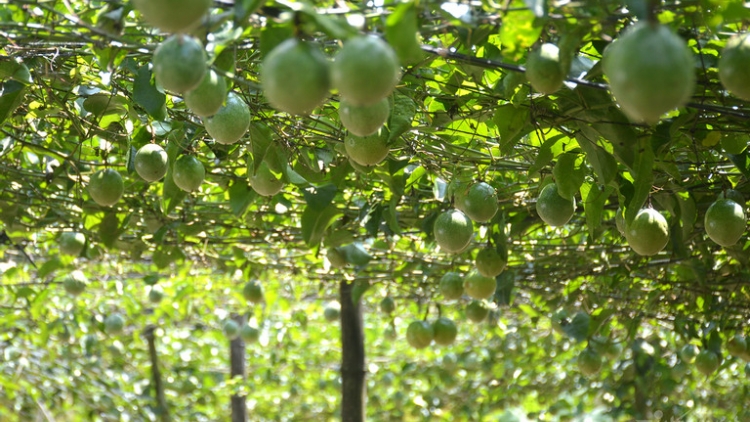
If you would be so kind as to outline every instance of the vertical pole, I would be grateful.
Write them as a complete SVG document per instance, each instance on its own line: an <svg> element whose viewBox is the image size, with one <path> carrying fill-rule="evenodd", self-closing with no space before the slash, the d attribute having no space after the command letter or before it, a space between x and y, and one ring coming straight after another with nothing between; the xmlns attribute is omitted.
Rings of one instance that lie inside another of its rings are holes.
<svg viewBox="0 0 750 422"><path fill-rule="evenodd" d="M340 285L342 360L341 370L342 382L342 397L341 410L342 422L365 422L366 404L366 378L365 355L362 313L360 302L354 303L352 299L353 284L342 281Z"/></svg>
<svg viewBox="0 0 750 422"><path fill-rule="evenodd" d="M230 341L230 373L231 379L238 376L245 380L245 344L240 336L235 339ZM231 398L231 422L247 422L248 420L245 397L235 393ZM241 315L232 314L232 318L237 322L241 328L244 323L244 319Z"/></svg>
<svg viewBox="0 0 750 422"><path fill-rule="evenodd" d="M165 396L164 388L158 363L158 357L155 342L155 337L154 332L156 327L152 325L148 325L144 331L144 335L147 341L152 373L152 384L155 391L156 407L156 413L159 417L161 422L170 422L171 419Z"/></svg>

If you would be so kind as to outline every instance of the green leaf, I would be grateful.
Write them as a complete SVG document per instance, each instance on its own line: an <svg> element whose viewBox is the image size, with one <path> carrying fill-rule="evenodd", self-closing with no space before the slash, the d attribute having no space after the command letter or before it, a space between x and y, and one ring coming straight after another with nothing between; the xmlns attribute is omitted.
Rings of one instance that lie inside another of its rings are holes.
<svg viewBox="0 0 750 422"><path fill-rule="evenodd" d="M249 205L256 196L255 192L252 190L244 180L235 180L228 190L230 206L234 215L239 216L243 214Z"/></svg>
<svg viewBox="0 0 750 422"><path fill-rule="evenodd" d="M644 205L653 186L654 176L653 177L654 155L648 140L641 140L639 143L639 151L636 156L633 168L633 186L634 190L633 195L625 211L625 219L628 224L632 222L638 212Z"/></svg>
<svg viewBox="0 0 750 422"><path fill-rule="evenodd" d="M531 176L537 173L553 159L554 155L551 148L558 143L562 139L567 137L564 135L556 135L547 139L546 139L539 149L533 164L529 168L528 174Z"/></svg>
<svg viewBox="0 0 750 422"><path fill-rule="evenodd" d="M553 168L553 172L558 192L562 197L571 200L579 190L584 179L585 171L581 168L578 154L568 153L564 153L559 156L557 162Z"/></svg>
<svg viewBox="0 0 750 422"><path fill-rule="evenodd" d="M370 285L369 281L365 280L355 280L351 293L352 297L352 301L355 305L360 301L363 295L370 289Z"/></svg>
<svg viewBox="0 0 750 422"><path fill-rule="evenodd" d="M576 135L576 139L579 145L586 155L587 160L594 170L601 185L609 185L614 179L617 173L617 163L614 157L601 147L595 144L596 138L592 139L588 136L596 133L589 130L583 130ZM581 125L583 128L585 125Z"/></svg>
<svg viewBox="0 0 750 422"><path fill-rule="evenodd" d="M697 218L697 213L695 201L689 192L680 192L675 194L680 212L680 221L683 234L683 238L688 238L692 232Z"/></svg>
<svg viewBox="0 0 750 422"><path fill-rule="evenodd" d="M166 95L157 89L153 80L151 71L147 65L139 67L138 72L135 76L133 84L133 100L139 105L152 117L157 120L165 120L167 115L166 104Z"/></svg>
<svg viewBox="0 0 750 422"><path fill-rule="evenodd" d="M314 207L307 206L301 217L301 224L302 236L307 246L312 248L317 246L321 241L325 231L334 220L343 213L334 206L330 205L322 210L315 209Z"/></svg>
<svg viewBox="0 0 750 422"><path fill-rule="evenodd" d="M252 163L254 168L259 168L260 163L265 159L269 146L273 143L272 132L264 123L254 122L250 126L249 131L252 149L253 159Z"/></svg>
<svg viewBox="0 0 750 422"><path fill-rule="evenodd" d="M63 265L59 258L60 257L53 257L45 262L39 269L37 275L38 278L44 278L51 274L57 270L63 267Z"/></svg>
<svg viewBox="0 0 750 422"><path fill-rule="evenodd" d="M361 267L367 265L373 257L366 251L361 243L352 243L354 244L349 244L340 248L340 250L344 255L347 261L348 262L357 267Z"/></svg>
<svg viewBox="0 0 750 422"><path fill-rule="evenodd" d="M563 327L564 332L570 337L574 339L579 342L585 340L588 336L590 323L591 321L589 315L583 312L578 312L568 324Z"/></svg>
<svg viewBox="0 0 750 422"><path fill-rule="evenodd" d="M235 0L234 5L234 21L242 26L247 21L248 17L258 9L266 0Z"/></svg>
<svg viewBox="0 0 750 422"><path fill-rule="evenodd" d="M10 79L17 82L28 85L33 83L29 69L25 64L17 62L17 61L9 57L0 57L0 80Z"/></svg>
<svg viewBox="0 0 750 422"><path fill-rule="evenodd" d="M0 124L1 124L12 115L12 114L21 104L23 102L26 90L26 86L23 84L14 80L9 80L0 85L0 105Z"/></svg>
<svg viewBox="0 0 750 422"><path fill-rule="evenodd" d="M607 200L614 190L611 186L604 187L595 184L585 183L581 187L581 194L589 236L593 240L598 237L597 231L601 225L604 206Z"/></svg>
<svg viewBox="0 0 750 422"><path fill-rule="evenodd" d="M187 193L181 189L174 183L173 176L173 164L182 148L177 145L177 141L170 140L166 150L168 157L169 166L163 182L162 191L162 209L164 214L167 215L173 211L180 202L186 197Z"/></svg>
<svg viewBox="0 0 750 422"><path fill-rule="evenodd" d="M399 4L386 21L385 38L394 49L403 65L412 65L418 63L424 59L425 55L420 47L416 6L414 2Z"/></svg>
<svg viewBox="0 0 750 422"><path fill-rule="evenodd" d="M396 94L393 97L393 103L388 123L388 129L390 130L389 139L390 144L404 133L411 129L413 120L416 114L416 105L410 97L402 95Z"/></svg>
<svg viewBox="0 0 750 422"><path fill-rule="evenodd" d="M540 35L543 27L541 25L537 25L534 12L530 10L520 10L504 14L500 32L500 43L503 47L503 53L508 57L514 60L520 58L525 52L530 47L536 42Z"/></svg>
<svg viewBox="0 0 750 422"><path fill-rule="evenodd" d="M338 190L336 186L332 184L328 184L320 187L309 187L303 190L303 195L308 206L309 207L319 211L323 210L330 205L335 197Z"/></svg>
<svg viewBox="0 0 750 422"><path fill-rule="evenodd" d="M508 104L498 107L493 117L493 121L497 128L500 138L499 143L502 154L508 154L511 150L526 133L528 133L530 125L530 111L526 108L517 108L511 104Z"/></svg>
<svg viewBox="0 0 750 422"><path fill-rule="evenodd" d="M282 25L276 24L274 20L268 20L263 30L261 31L259 43L259 50L261 58L264 57L279 44L293 36L293 29L291 25L287 24Z"/></svg>

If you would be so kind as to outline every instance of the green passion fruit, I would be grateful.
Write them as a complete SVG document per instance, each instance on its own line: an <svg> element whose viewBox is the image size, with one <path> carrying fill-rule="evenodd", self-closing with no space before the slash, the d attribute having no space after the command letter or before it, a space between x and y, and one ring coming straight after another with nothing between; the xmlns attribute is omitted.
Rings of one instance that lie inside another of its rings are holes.
<svg viewBox="0 0 750 422"><path fill-rule="evenodd" d="M471 321L475 323L481 322L485 320L489 314L489 308L486 302L479 300L472 300L467 306L465 310L465 314L467 318Z"/></svg>
<svg viewBox="0 0 750 422"><path fill-rule="evenodd" d="M459 253L465 250L471 242L474 234L472 221L460 210L452 209L440 214L435 221L434 226L434 233L435 239L441 249L449 253Z"/></svg>
<svg viewBox="0 0 750 422"><path fill-rule="evenodd" d="M88 186L88 191L92 199L101 206L111 206L117 203L121 198L124 192L124 183L120 173L113 169L109 168L95 172L90 178Z"/></svg>
<svg viewBox="0 0 750 422"><path fill-rule="evenodd" d="M256 280L251 280L244 285L242 293L244 298L248 301L255 304L263 302L263 292L262 285Z"/></svg>
<svg viewBox="0 0 750 422"><path fill-rule="evenodd" d="M484 276L493 278L502 273L507 265L506 261L496 249L491 247L489 248L484 248L478 252L475 261L475 267L480 274Z"/></svg>
<svg viewBox="0 0 750 422"><path fill-rule="evenodd" d="M626 239L631 249L640 255L647 256L651 256L657 254L665 248L669 240L669 236L668 223L662 214L651 208L644 208L639 211L634 219L626 229Z"/></svg>
<svg viewBox="0 0 750 422"><path fill-rule="evenodd" d="M374 104L391 94L400 78L400 67L398 58L392 47L378 37L369 35L355 37L346 41L343 47L336 55L331 68L332 84L338 90L341 97L347 100L350 104L362 106Z"/></svg>
<svg viewBox="0 0 750 422"><path fill-rule="evenodd" d="M108 316L104 319L105 330L108 334L113 335L121 334L123 332L125 324L125 320L123 316L117 313L115 313Z"/></svg>
<svg viewBox="0 0 750 422"><path fill-rule="evenodd" d="M137 174L147 182L154 182L160 180L167 173L168 167L168 157L166 151L160 146L156 144L146 144L137 151L134 160L134 166Z"/></svg>
<svg viewBox="0 0 750 422"><path fill-rule="evenodd" d="M228 340L233 340L239 337L240 333L240 327L238 323L231 319L229 319L224 322L222 329L223 333Z"/></svg>
<svg viewBox="0 0 750 422"><path fill-rule="evenodd" d="M555 45L550 43L545 43L538 48L530 52L527 59L526 68L526 78L535 90L544 94L551 94L558 90L563 84L566 75L560 60L559 48Z"/></svg>
<svg viewBox="0 0 750 422"><path fill-rule="evenodd" d="M74 256L78 256L82 253L85 246L86 238L83 233L75 232L63 232L59 238L59 249L61 254L71 255Z"/></svg>
<svg viewBox="0 0 750 422"><path fill-rule="evenodd" d="M464 292L464 288L463 285L464 281L460 274L453 272L446 272L441 278L439 284L439 289L446 300L453 300L461 298Z"/></svg>
<svg viewBox="0 0 750 422"><path fill-rule="evenodd" d="M568 223L574 214L576 205L574 197L571 201L559 195L556 184L550 183L542 189L536 203L536 209L539 216L544 222L553 227L562 226Z"/></svg>
<svg viewBox="0 0 750 422"><path fill-rule="evenodd" d="M709 350L702 350L697 356L695 360L695 365L699 372L707 376L709 376L715 372L719 368L720 364L718 355L714 352Z"/></svg>
<svg viewBox="0 0 750 422"><path fill-rule="evenodd" d="M207 13L212 2L211 0L133 0L132 2L135 7L149 24L163 31L174 33L185 32L197 26L200 22L202 17Z"/></svg>
<svg viewBox="0 0 750 422"><path fill-rule="evenodd" d="M744 233L746 228L746 216L742 206L731 199L719 199L712 204L708 209L704 217L704 227L709 238L720 246L727 247L736 244Z"/></svg>
<svg viewBox="0 0 750 422"><path fill-rule="evenodd" d="M459 201L462 203L460 209L470 218L474 221L482 223L490 221L494 217L498 210L498 199L496 191L492 186L484 182L480 182L473 185L467 190L465 194L460 196Z"/></svg>
<svg viewBox="0 0 750 422"><path fill-rule="evenodd" d="M63 280L63 287L66 292L74 296L80 295L85 289L88 283L87 277L80 270L75 270L66 276Z"/></svg>
<svg viewBox="0 0 750 422"><path fill-rule="evenodd" d="M578 367L582 374L589 376L595 375L601 368L603 362L601 356L592 349L586 347L579 355L577 361Z"/></svg>
<svg viewBox="0 0 750 422"><path fill-rule="evenodd" d="M441 345L449 345L455 342L457 335L457 327L453 321L445 317L440 317L432 323L435 343Z"/></svg>
<svg viewBox="0 0 750 422"><path fill-rule="evenodd" d="M644 22L639 22L626 30L623 35L606 49L602 60L604 73L609 80L611 92L624 112L631 120L645 122L652 125L657 123L663 114L684 105L692 95L695 87L694 60L691 52L684 40L663 25Z"/></svg>
<svg viewBox="0 0 750 422"><path fill-rule="evenodd" d="M307 115L324 102L330 89L329 66L328 61L319 49L307 42L301 41L296 38L290 38L275 47L264 59L260 71L260 79L263 91L270 104L278 110L297 115Z"/></svg>
<svg viewBox="0 0 750 422"><path fill-rule="evenodd" d="M281 191L284 186L284 182L273 173L266 162L262 161L258 168L257 172L251 173L249 178L249 182L251 186L259 195L268 197L275 195Z"/></svg>
<svg viewBox="0 0 750 422"><path fill-rule="evenodd" d="M430 345L434 338L434 330L433 326L425 321L414 321L409 324L406 333L406 337L408 344L417 349L422 349Z"/></svg>
<svg viewBox="0 0 750 422"><path fill-rule="evenodd" d="M175 161L173 169L173 180L178 187L183 190L189 192L196 190L200 187L205 177L205 169L203 165L195 156L189 155L182 155Z"/></svg>
<svg viewBox="0 0 750 422"><path fill-rule="evenodd" d="M218 112L211 116L203 119L205 129L212 138L217 142L221 144L233 144L239 141L245 135L249 128L251 121L251 114L248 106L240 96L232 92L228 94L225 104L221 106Z"/></svg>
<svg viewBox="0 0 750 422"><path fill-rule="evenodd" d="M184 94L198 87L207 71L206 56L202 44L195 38L184 35L173 35L165 40L155 51L153 57L153 71L157 82L164 88L179 94Z"/></svg>
<svg viewBox="0 0 750 422"><path fill-rule="evenodd" d="M467 295L475 299L486 299L494 295L497 286L495 278L484 276L475 270L471 270L464 279L464 290Z"/></svg>
<svg viewBox="0 0 750 422"><path fill-rule="evenodd" d="M354 135L362 137L371 135L377 132L385 123L389 117L390 107L388 97L383 99L371 105L361 106L353 105L343 98L340 102L338 113L341 121L345 128Z"/></svg>
<svg viewBox="0 0 750 422"><path fill-rule="evenodd" d="M347 135L344 145L349 158L359 165L367 167L375 166L381 162L388 156L390 149L388 142L388 138L389 132L384 128L382 128L372 135L362 137L351 134Z"/></svg>
<svg viewBox="0 0 750 422"><path fill-rule="evenodd" d="M718 63L719 77L722 84L730 93L744 100L750 100L750 34L747 33L735 35L727 41Z"/></svg>
<svg viewBox="0 0 750 422"><path fill-rule="evenodd" d="M196 115L200 117L207 117L212 116L220 110L227 96L227 84L225 79L213 70L209 70L204 76L202 80L198 86L184 95L184 100L187 107Z"/></svg>

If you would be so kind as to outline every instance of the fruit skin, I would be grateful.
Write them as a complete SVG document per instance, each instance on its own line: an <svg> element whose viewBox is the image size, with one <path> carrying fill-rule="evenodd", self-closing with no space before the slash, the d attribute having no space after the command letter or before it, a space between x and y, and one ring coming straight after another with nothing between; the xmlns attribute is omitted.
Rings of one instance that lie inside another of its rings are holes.
<svg viewBox="0 0 750 422"><path fill-rule="evenodd" d="M152 58L154 75L157 82L164 88L179 94L183 94L197 87L201 82L207 70L206 57L202 44L195 38L183 35L173 35L164 41L155 51Z"/></svg>
<svg viewBox="0 0 750 422"><path fill-rule="evenodd" d="M256 304L262 302L263 298L263 290L261 284L257 281L253 280L246 283L243 288L243 297L248 301Z"/></svg>
<svg viewBox="0 0 750 422"><path fill-rule="evenodd" d="M105 326L105 330L108 334L115 335L122 333L124 329L125 323L125 319L119 314L115 313L108 316L104 321Z"/></svg>
<svg viewBox="0 0 750 422"><path fill-rule="evenodd" d="M388 296L385 296L381 301L379 305L382 312L389 315L393 313L395 310L395 302L392 297Z"/></svg>
<svg viewBox="0 0 750 422"><path fill-rule="evenodd" d="M745 232L746 224L746 216L742 206L731 199L719 199L712 204L708 209L704 217L704 227L709 238L716 243L725 247L735 245Z"/></svg>
<svg viewBox="0 0 750 422"><path fill-rule="evenodd" d="M72 272L67 276L63 280L63 286L66 292L74 296L78 296L85 290L88 280L86 276L80 271L77 270Z"/></svg>
<svg viewBox="0 0 750 422"><path fill-rule="evenodd" d="M639 22L629 28L614 42L606 49L602 60L604 73L610 81L610 90L623 111L633 121L643 121L652 125L656 124L664 113L682 106L688 101L693 93L695 85L694 60L691 51L683 40L666 26L644 22Z"/></svg>
<svg viewBox="0 0 750 422"><path fill-rule="evenodd" d="M324 310L324 316L325 320L329 322L333 322L338 320L340 315L340 308L337 303L335 304L329 304Z"/></svg>
<svg viewBox="0 0 750 422"><path fill-rule="evenodd" d="M204 126L209 135L218 143L227 145L236 143L245 135L249 128L251 121L251 114L249 108L242 98L231 91L227 97L226 102L215 115L203 119Z"/></svg>
<svg viewBox="0 0 750 422"><path fill-rule="evenodd" d="M347 265L348 261L344 255L339 249L335 248L331 248L327 250L326 256L331 265L332 268L341 268Z"/></svg>
<svg viewBox="0 0 750 422"><path fill-rule="evenodd" d="M150 288L148 295L148 298L149 302L156 304L160 303L162 301L164 294L162 289L157 286Z"/></svg>
<svg viewBox="0 0 750 422"><path fill-rule="evenodd" d="M240 329L239 325L236 321L229 319L224 322L222 329L224 334L227 339L232 340L238 338L240 333Z"/></svg>
<svg viewBox="0 0 750 422"><path fill-rule="evenodd" d="M132 0L134 6L148 23L163 31L173 33L184 32L190 30L199 24L202 18L208 11L211 4L211 0Z"/></svg>
<svg viewBox="0 0 750 422"><path fill-rule="evenodd" d="M148 182L154 182L159 180L167 174L168 166L168 156L165 150L160 146L156 144L146 144L137 151L134 160L134 167L139 176Z"/></svg>
<svg viewBox="0 0 750 422"><path fill-rule="evenodd" d="M350 103L345 99L341 99L338 111L340 120L346 129L353 134L361 137L371 135L377 132L386 122L389 116L390 108L388 97L383 99L371 105L363 106L357 106Z"/></svg>
<svg viewBox="0 0 750 422"><path fill-rule="evenodd" d="M176 185L181 189L188 192L198 189L202 183L205 177L205 169L203 165L195 156L189 155L182 155L175 161L173 169L173 179Z"/></svg>
<svg viewBox="0 0 750 422"><path fill-rule="evenodd" d="M84 234L76 232L65 232L60 235L59 242L59 249L61 254L63 254L75 256L79 256L82 252L85 246L86 238Z"/></svg>
<svg viewBox="0 0 750 422"><path fill-rule="evenodd" d="M631 249L640 255L647 256L651 256L656 254L663 250L669 241L669 236L668 223L662 214L651 208L644 208L639 211L634 219L626 230L626 239Z"/></svg>
<svg viewBox="0 0 750 422"><path fill-rule="evenodd" d="M559 49L556 45L549 43L545 43L538 48L530 52L527 58L526 69L526 77L536 91L546 94L551 94L558 90L563 84L566 74L560 62Z"/></svg>
<svg viewBox="0 0 750 422"><path fill-rule="evenodd" d="M445 317L440 317L432 323L432 326L434 334L434 342L440 345L449 345L455 342L457 334L457 327L453 321Z"/></svg>
<svg viewBox="0 0 750 422"><path fill-rule="evenodd" d="M496 280L493 278L487 277L474 270L473 270L464 278L464 290L467 295L475 299L486 299L494 295L496 288Z"/></svg>
<svg viewBox="0 0 750 422"><path fill-rule="evenodd" d="M712 351L708 350L702 350L697 356L695 362L696 368L704 375L708 376L715 372L720 366L719 361L717 354Z"/></svg>
<svg viewBox="0 0 750 422"><path fill-rule="evenodd" d="M502 273L507 265L506 261L495 248L484 248L478 252L475 261L476 270L483 276L493 278Z"/></svg>
<svg viewBox="0 0 750 422"><path fill-rule="evenodd" d="M258 341L260 333L258 329L247 324L244 324L241 328L239 334L243 341L250 344L255 343Z"/></svg>
<svg viewBox="0 0 750 422"><path fill-rule="evenodd" d="M478 323L484 321L487 317L489 313L489 308L485 302L477 300L474 300L468 304L465 310L465 314L468 319L474 323Z"/></svg>
<svg viewBox="0 0 750 422"><path fill-rule="evenodd" d="M683 362L688 363L693 363L700 352L697 346L690 344L686 344L688 345L683 346L679 353L680 358Z"/></svg>
<svg viewBox="0 0 750 422"><path fill-rule="evenodd" d="M360 165L365 167L374 166L385 160L390 151L388 143L388 137L389 133L387 129L383 128L373 134L368 136L362 137L357 136L350 133L346 136L344 145L346 152L351 160Z"/></svg>
<svg viewBox="0 0 750 422"><path fill-rule="evenodd" d="M455 209L451 209L440 214L435 221L434 226L434 233L435 239L441 249L449 253L459 253L466 249L471 242L474 234L472 221L461 211Z"/></svg>
<svg viewBox="0 0 750 422"><path fill-rule="evenodd" d="M727 344L727 351L733 356L738 357L742 357L746 355L748 351L748 346L745 338L741 335L737 334L730 339Z"/></svg>
<svg viewBox="0 0 750 422"><path fill-rule="evenodd" d="M434 336L434 331L433 326L425 321L412 321L407 328L406 337L408 344L417 349L422 349L428 346L432 343Z"/></svg>
<svg viewBox="0 0 750 422"><path fill-rule="evenodd" d="M484 182L480 182L471 186L466 193L460 197L461 205L460 209L470 218L474 221L482 223L490 221L494 217L498 210L498 200L496 190L490 185Z"/></svg>
<svg viewBox="0 0 750 422"><path fill-rule="evenodd" d="M204 76L202 80L198 86L184 95L184 100L186 105L192 113L200 117L207 117L215 115L221 108L227 96L227 84L225 79L214 71L210 69Z"/></svg>
<svg viewBox="0 0 750 422"><path fill-rule="evenodd" d="M732 94L744 100L750 100L750 34L736 34L728 40L718 62L719 78L723 86Z"/></svg>
<svg viewBox="0 0 750 422"><path fill-rule="evenodd" d="M260 71L260 79L263 91L270 104L278 110L297 115L306 115L323 103L328 95L330 87L330 70L329 62L319 49L309 43L301 41L296 38L290 38L275 47L264 59Z"/></svg>
<svg viewBox="0 0 750 422"><path fill-rule="evenodd" d="M575 198L569 200L559 195L556 184L550 183L542 189L536 203L536 210L539 216L544 222L553 227L562 226L568 223L574 214L576 206Z"/></svg>
<svg viewBox="0 0 750 422"><path fill-rule="evenodd" d="M355 37L348 40L337 54L331 67L331 79L333 87L337 89L342 98L354 105L364 106L374 104L391 94L400 78L400 65L395 52L386 42L374 36L368 35Z"/></svg>
<svg viewBox="0 0 750 422"><path fill-rule="evenodd" d="M457 272L446 272L441 278L439 284L439 288L444 297L449 300L452 300L461 298L464 292L463 279Z"/></svg>
<svg viewBox="0 0 750 422"><path fill-rule="evenodd" d="M602 360L601 356L591 349L586 348L579 354L577 362L578 367L582 374L589 376L594 375L600 371L602 364Z"/></svg>
<svg viewBox="0 0 750 422"><path fill-rule="evenodd" d="M284 182L273 174L265 161L262 161L256 173L254 174L250 173L249 182L251 186L259 195L269 197L275 195L281 191L284 186Z"/></svg>
<svg viewBox="0 0 750 422"><path fill-rule="evenodd" d="M120 173L113 169L110 168L98 171L91 176L88 185L88 191L92 199L101 206L111 206L117 203L121 198L124 192L124 183Z"/></svg>

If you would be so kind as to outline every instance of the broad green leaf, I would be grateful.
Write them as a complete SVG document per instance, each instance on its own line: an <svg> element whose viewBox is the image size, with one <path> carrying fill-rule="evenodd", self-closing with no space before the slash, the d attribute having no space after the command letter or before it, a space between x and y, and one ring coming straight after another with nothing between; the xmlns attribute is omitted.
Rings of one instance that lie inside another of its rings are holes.
<svg viewBox="0 0 750 422"><path fill-rule="evenodd" d="M523 55L525 51L535 43L541 34L543 27L537 24L534 12L530 10L520 10L509 13L504 13L503 20L500 30L500 42L503 47L503 52L506 56L513 60L519 59Z"/></svg>
<svg viewBox="0 0 750 422"><path fill-rule="evenodd" d="M370 254L366 251L361 243L353 243L339 248L346 258L347 262L348 262L357 267L361 267L368 264L373 258Z"/></svg>
<svg viewBox="0 0 750 422"><path fill-rule="evenodd" d="M588 163L592 166L600 184L605 185L609 185L614 179L617 173L617 163L614 157L605 150L596 144L594 139L589 138L589 135L593 135L596 132L583 130L575 136L581 148L585 152ZM581 125L583 128L585 125Z"/></svg>
<svg viewBox="0 0 750 422"><path fill-rule="evenodd" d="M746 137L739 134L732 133L728 134L724 134L721 140L721 145L725 152L729 154L739 154L746 150L748 146L748 141Z"/></svg>
<svg viewBox="0 0 750 422"><path fill-rule="evenodd" d="M234 22L243 26L251 14L255 12L258 8L264 4L265 0L235 0L234 5Z"/></svg>
<svg viewBox="0 0 750 422"><path fill-rule="evenodd" d="M244 180L235 180L228 189L230 206L234 215L239 216L243 214L256 195L254 191L248 185Z"/></svg>
<svg viewBox="0 0 750 422"><path fill-rule="evenodd" d="M579 342L584 340L588 337L591 320L589 315L583 312L578 312L568 324L563 327L563 329L568 336L574 339Z"/></svg>
<svg viewBox="0 0 750 422"><path fill-rule="evenodd" d="M558 192L562 197L571 200L579 190L584 179L585 175L585 170L581 167L579 154L565 153L559 156L557 162L553 168L553 172Z"/></svg>
<svg viewBox="0 0 750 422"><path fill-rule="evenodd" d="M587 226L589 233L590 239L595 240L598 236L597 231L601 225L604 206L607 200L614 190L611 186L604 187L597 184L584 183L581 187L581 193Z"/></svg>
<svg viewBox="0 0 750 422"><path fill-rule="evenodd" d="M396 52L402 65L411 65L416 64L423 60L425 55L421 48L419 41L419 37L416 4L413 2L399 4L386 21L385 35L386 39Z"/></svg>
<svg viewBox="0 0 750 422"><path fill-rule="evenodd" d="M52 257L45 262L39 269L37 275L40 279L44 278L53 273L59 269L63 267L63 265L59 258L60 257Z"/></svg>
<svg viewBox="0 0 750 422"><path fill-rule="evenodd" d="M106 246L110 248L115 244L120 234L120 221L115 212L108 212L100 222L98 230L99 240Z"/></svg>
<svg viewBox="0 0 750 422"><path fill-rule="evenodd" d="M633 186L634 190L633 195L625 211L625 219L628 224L632 222L638 212L643 206L648 198L650 192L653 187L654 175L653 176L654 159L654 155L648 140L641 140L639 143L639 151L635 159L633 167Z"/></svg>
<svg viewBox="0 0 750 422"><path fill-rule="evenodd" d="M537 173L548 164L554 158L554 154L552 151L552 147L558 143L562 139L566 138L566 135L559 134L551 137L545 140L543 144L540 146L533 164L529 168L528 174L531 176Z"/></svg>
<svg viewBox="0 0 750 422"><path fill-rule="evenodd" d="M354 282L354 284L351 293L351 298L353 303L356 304L360 301L363 295L370 289L370 285L369 281L365 280L358 280Z"/></svg>
<svg viewBox="0 0 750 422"><path fill-rule="evenodd" d="M288 24L282 25L277 24L274 20L269 20L261 32L259 42L259 50L261 58L265 57L268 53L281 43L294 35L292 26Z"/></svg>
<svg viewBox="0 0 750 422"><path fill-rule="evenodd" d="M410 97L398 94L393 95L393 102L388 122L389 136L389 143L392 143L396 140L403 134L411 129L414 118L416 114L416 105Z"/></svg>
<svg viewBox="0 0 750 422"><path fill-rule="evenodd" d="M21 104L23 102L26 90L26 86L23 84L14 80L10 80L0 84L0 110L0 124L1 124L12 115L12 114Z"/></svg>
<svg viewBox="0 0 750 422"><path fill-rule="evenodd" d="M331 183L320 187L309 187L302 190L302 192L308 207L321 211L330 205L335 197L338 191L337 187Z"/></svg>
<svg viewBox="0 0 750 422"><path fill-rule="evenodd" d="M320 242L326 230L333 221L343 213L333 205L329 206L321 210L316 209L307 205L301 217L301 227L303 240L307 246L312 248L317 246Z"/></svg>
<svg viewBox="0 0 750 422"><path fill-rule="evenodd" d="M693 231L697 217L697 213L695 201L689 192L680 192L675 194L679 208L681 228L683 233L683 238L688 238Z"/></svg>
<svg viewBox="0 0 750 422"><path fill-rule="evenodd" d="M145 110L152 117L157 120L164 120L167 114L166 105L166 95L157 89L153 80L151 71L147 65L139 67L138 72L135 76L133 84L133 100Z"/></svg>
<svg viewBox="0 0 750 422"><path fill-rule="evenodd" d="M0 57L0 81L10 79L27 85L33 83L29 69L26 65L8 57Z"/></svg>
<svg viewBox="0 0 750 422"><path fill-rule="evenodd" d="M497 128L500 139L499 143L502 154L508 154L521 138L524 135L529 132L530 122L530 111L526 108L518 108L509 104L498 107L493 117L493 121Z"/></svg>
<svg viewBox="0 0 750 422"><path fill-rule="evenodd" d="M254 122L249 126L249 132L252 148L252 162L253 168L257 168L265 158L267 152L273 141L271 130L264 123Z"/></svg>

